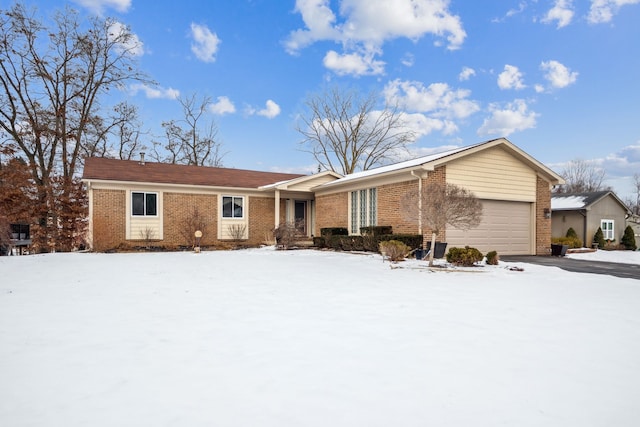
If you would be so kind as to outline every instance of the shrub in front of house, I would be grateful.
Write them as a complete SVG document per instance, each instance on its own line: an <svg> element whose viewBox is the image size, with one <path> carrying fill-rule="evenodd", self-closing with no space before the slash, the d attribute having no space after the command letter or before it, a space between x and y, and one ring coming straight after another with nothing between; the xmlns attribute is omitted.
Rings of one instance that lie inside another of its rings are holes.
<svg viewBox="0 0 640 427"><path fill-rule="evenodd" d="M601 228L599 227L594 235L593 240L593 242L598 244L598 247L604 249L606 244L603 233Z"/></svg>
<svg viewBox="0 0 640 427"><path fill-rule="evenodd" d="M476 248L465 246L464 248L454 247L450 248L446 256L446 259L449 263L460 266L472 266L484 258L483 254Z"/></svg>
<svg viewBox="0 0 640 427"><path fill-rule="evenodd" d="M635 251L637 248L634 232L633 228L629 225L625 228L624 234L621 240L621 244L624 245L625 249Z"/></svg>
<svg viewBox="0 0 640 427"><path fill-rule="evenodd" d="M411 250L407 245L400 241L396 240L389 240L381 242L379 248L381 253L391 261L394 262L402 261L411 251Z"/></svg>
<svg viewBox="0 0 640 427"><path fill-rule="evenodd" d="M498 265L499 259L499 257L497 251L491 251L486 254L486 263L489 265Z"/></svg>
<svg viewBox="0 0 640 427"><path fill-rule="evenodd" d="M566 245L570 248L580 248L583 246L583 242L577 237L572 237L566 236L568 237L564 237L552 238L552 244Z"/></svg>
<svg viewBox="0 0 640 427"><path fill-rule="evenodd" d="M320 228L320 235L324 237L326 237L336 235L348 235L348 229L343 227L328 227L324 228Z"/></svg>
<svg viewBox="0 0 640 427"><path fill-rule="evenodd" d="M576 238L578 238L578 236L575 230L571 227L566 231L565 237Z"/></svg>
<svg viewBox="0 0 640 427"><path fill-rule="evenodd" d="M279 248L287 249L295 244L296 238L296 234L297 230L294 223L289 222L281 223L278 227L273 230L274 237Z"/></svg>
<svg viewBox="0 0 640 427"><path fill-rule="evenodd" d="M362 235L369 235L369 234L377 236L382 235L388 235L392 234L392 226L367 226L359 228Z"/></svg>

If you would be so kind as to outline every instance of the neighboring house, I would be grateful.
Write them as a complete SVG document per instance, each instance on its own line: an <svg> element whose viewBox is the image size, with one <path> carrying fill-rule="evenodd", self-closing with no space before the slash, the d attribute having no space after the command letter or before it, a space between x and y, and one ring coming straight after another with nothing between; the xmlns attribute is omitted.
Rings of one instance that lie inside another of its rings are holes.
<svg viewBox="0 0 640 427"><path fill-rule="evenodd" d="M405 218L401 211L401 199L406 192L434 180L456 184L471 190L483 203L483 218L479 227L466 231L450 229L441 232L439 239L453 246L471 245L483 251L496 250L501 254L549 254L551 231L550 215L552 187L563 182L561 177L505 139L502 138L341 177L332 171L310 175L296 175L218 168L173 165L93 158L87 159L83 179L89 191L90 209L90 243L95 250L103 250L125 245L136 245L150 233L165 246L185 245L180 230L194 208L205 214L207 229L202 239L203 246L231 240L230 226L241 225L246 227L245 239L250 245L271 241L271 229L286 221L301 224L301 234L308 237L320 234L320 229L326 227L346 227L353 236L359 234L361 226L378 225L391 225L394 233L430 234L430 230Z"/></svg>
<svg viewBox="0 0 640 427"><path fill-rule="evenodd" d="M0 241L0 255L8 255L12 254L21 255L29 252L29 248L32 242L30 234L30 225L25 223L12 223L9 225L10 229L10 238L7 245L2 245Z"/></svg>
<svg viewBox="0 0 640 427"><path fill-rule="evenodd" d="M635 236L637 243L640 238L640 215L633 214L629 216L628 217L626 221L626 225L631 226L634 232L634 236Z"/></svg>
<svg viewBox="0 0 640 427"><path fill-rule="evenodd" d="M554 194L551 199L552 217L552 237L564 237L569 228L573 228L586 247L591 247L594 236L598 228L602 229L605 240L611 240L620 241L626 227L626 219L631 213L625 204L611 191L597 191L599 192L560 194Z"/></svg>

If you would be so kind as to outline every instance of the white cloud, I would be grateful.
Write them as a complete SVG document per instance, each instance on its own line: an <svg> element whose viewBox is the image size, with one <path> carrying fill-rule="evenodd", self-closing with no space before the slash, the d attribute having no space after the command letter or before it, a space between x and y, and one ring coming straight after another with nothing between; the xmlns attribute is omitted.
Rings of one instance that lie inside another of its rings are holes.
<svg viewBox="0 0 640 427"><path fill-rule="evenodd" d="M426 87L421 82L411 81L402 81L397 79L388 83L383 90L384 95L387 103L391 105L397 104L406 110L423 113L429 113L434 117L452 119L463 119L480 110L477 102L469 99L470 91L462 89L452 89L445 83L433 83Z"/></svg>
<svg viewBox="0 0 640 427"><path fill-rule="evenodd" d="M402 64L407 67L411 67L413 66L415 62L415 58L413 54L409 53L406 53L403 57L401 61Z"/></svg>
<svg viewBox="0 0 640 427"><path fill-rule="evenodd" d="M207 26L193 23L191 25L191 36L195 42L191 44L191 49L198 59L205 62L215 62L215 56L218 50L218 47L221 41L214 32L213 34Z"/></svg>
<svg viewBox="0 0 640 427"><path fill-rule="evenodd" d="M578 74L578 72L574 72L559 62L554 60L543 61L540 66L541 70L545 71L545 78L553 88L563 88L576 82Z"/></svg>
<svg viewBox="0 0 640 427"><path fill-rule="evenodd" d="M216 115L221 115L235 113L236 109L235 106L229 98L225 96L217 96L217 102L209 104L209 111Z"/></svg>
<svg viewBox="0 0 640 427"><path fill-rule="evenodd" d="M127 12L131 5L131 0L72 0L76 3L96 13L101 15L105 9L110 8L115 10L118 12L123 13Z"/></svg>
<svg viewBox="0 0 640 427"><path fill-rule="evenodd" d="M614 14L616 14L622 6L636 4L640 3L640 0L591 0L591 7L587 18L590 23L605 23L610 22L613 18Z"/></svg>
<svg viewBox="0 0 640 427"><path fill-rule="evenodd" d="M280 106L272 100L270 99L266 101L265 108L255 111L257 110L251 107L247 108L247 113L251 115L256 114L267 118L272 119L276 117L280 114L281 110Z"/></svg>
<svg viewBox="0 0 640 427"><path fill-rule="evenodd" d="M143 43L136 34L131 33L129 28L125 25L119 22L114 22L109 28L109 39L112 41L116 41L119 39L118 47L121 52L126 52L132 56L142 56L144 53L144 48Z"/></svg>
<svg viewBox="0 0 640 427"><path fill-rule="evenodd" d="M508 64L504 66L504 71L499 74L497 82L500 89L511 89L520 90L526 87L523 82L523 75L517 67Z"/></svg>
<svg viewBox="0 0 640 427"><path fill-rule="evenodd" d="M144 92L147 98L154 99L177 99L181 93L177 90L172 88L159 88L151 87L147 85L143 84L131 84L130 89L132 96L135 95L140 91Z"/></svg>
<svg viewBox="0 0 640 427"><path fill-rule="evenodd" d="M449 0L397 0L392 2L387 0L338 0L339 18L331 8L330 0L296 0L295 12L300 13L305 24L305 28L292 31L284 42L284 46L289 53L296 54L302 49L318 41L331 41L342 44L344 52L340 54L334 52L324 61L350 57L355 51L362 58L381 54L385 41L401 38L417 40L428 34L436 36L438 40L446 39L448 49L454 50L460 48L466 36L459 17L450 13L448 9ZM370 59L368 63L383 66L383 62ZM369 67L367 73L376 67Z"/></svg>
<svg viewBox="0 0 640 427"><path fill-rule="evenodd" d="M574 14L572 0L556 0L553 8L548 11L541 21L541 22L546 23L552 23L557 20L557 28L561 28L566 26L570 24L573 18Z"/></svg>
<svg viewBox="0 0 640 427"><path fill-rule="evenodd" d="M324 66L339 75L352 75L356 76L367 75L377 75L384 73L384 62L373 60L373 54L361 54L357 53L341 54L331 50L325 55L323 62Z"/></svg>
<svg viewBox="0 0 640 427"><path fill-rule="evenodd" d="M527 4L526 1L521 1L519 4L517 9L513 9L508 10L504 16L505 17L499 18L494 18L490 21L494 23L499 23L504 22L509 18L510 18L521 13L527 8Z"/></svg>
<svg viewBox="0 0 640 427"><path fill-rule="evenodd" d="M620 150L614 153L607 155L601 165L606 168L607 175L616 176L631 176L639 171L640 171L640 141L634 145L625 146Z"/></svg>
<svg viewBox="0 0 640 427"><path fill-rule="evenodd" d="M525 101L521 99L517 99L501 108L499 104L492 104L488 107L491 114L490 118L485 119L482 125L478 130L478 135L491 135L508 136L514 132L534 128L536 124L537 113L529 111Z"/></svg>
<svg viewBox="0 0 640 427"><path fill-rule="evenodd" d="M460 81L466 81L470 79L471 77L476 75L476 71L474 69L464 66L458 77Z"/></svg>

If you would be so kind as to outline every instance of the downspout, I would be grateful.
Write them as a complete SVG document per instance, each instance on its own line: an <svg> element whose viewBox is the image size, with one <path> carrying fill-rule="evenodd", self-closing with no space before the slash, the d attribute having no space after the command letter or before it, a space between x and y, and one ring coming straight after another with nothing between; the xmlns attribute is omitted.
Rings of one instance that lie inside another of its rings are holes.
<svg viewBox="0 0 640 427"><path fill-rule="evenodd" d="M418 234L421 235L423 234L422 223L422 179L420 176L416 175L414 171L412 169L411 174L412 176L418 179Z"/></svg>

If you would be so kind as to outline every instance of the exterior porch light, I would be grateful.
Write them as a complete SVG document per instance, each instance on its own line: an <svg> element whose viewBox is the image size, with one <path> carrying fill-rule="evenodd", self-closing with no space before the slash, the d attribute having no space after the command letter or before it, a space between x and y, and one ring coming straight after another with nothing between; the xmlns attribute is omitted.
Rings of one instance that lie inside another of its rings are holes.
<svg viewBox="0 0 640 427"><path fill-rule="evenodd" d="M544 216L546 219L550 219L551 217L551 210L548 208L544 208Z"/></svg>

